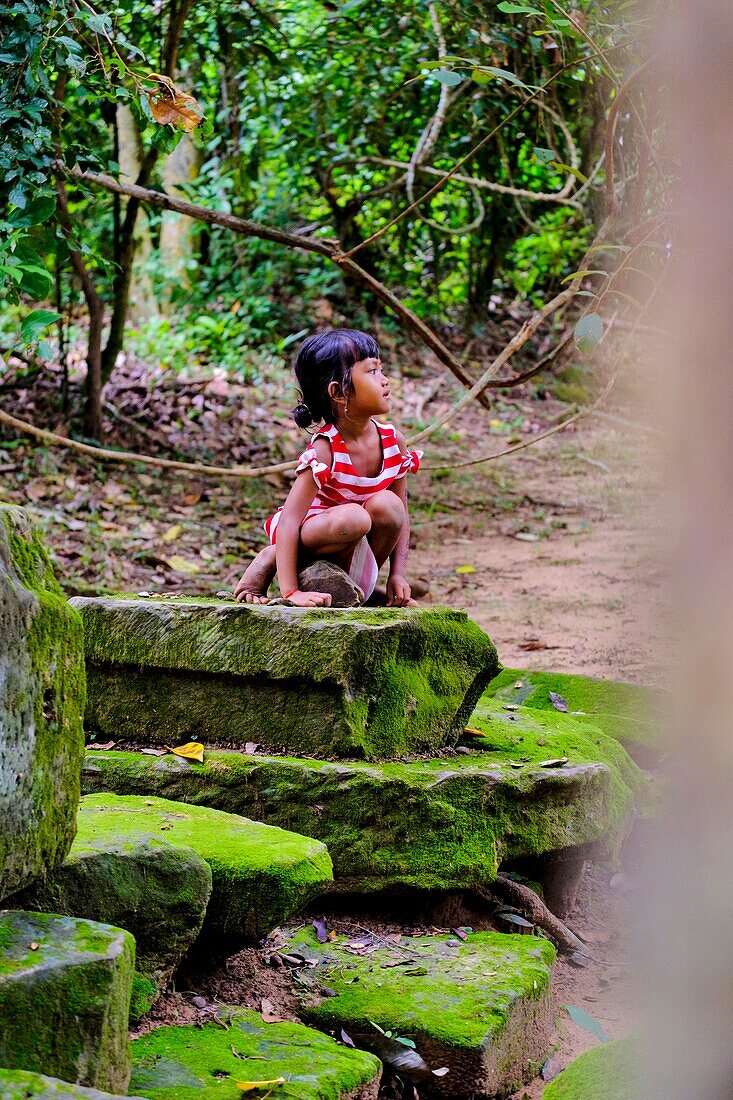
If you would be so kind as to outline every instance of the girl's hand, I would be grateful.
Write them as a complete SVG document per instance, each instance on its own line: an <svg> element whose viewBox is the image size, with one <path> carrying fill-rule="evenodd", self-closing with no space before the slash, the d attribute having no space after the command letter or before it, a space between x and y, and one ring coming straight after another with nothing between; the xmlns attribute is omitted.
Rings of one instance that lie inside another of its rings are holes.
<svg viewBox="0 0 733 1100"><path fill-rule="evenodd" d="M287 597L288 602L296 606L303 607L331 606L332 598L329 593L325 593L313 591L304 591L296 590Z"/></svg>
<svg viewBox="0 0 733 1100"><path fill-rule="evenodd" d="M397 573L389 577L386 588L387 602L387 606L396 607L414 606L415 602L411 600L411 589L405 578Z"/></svg>

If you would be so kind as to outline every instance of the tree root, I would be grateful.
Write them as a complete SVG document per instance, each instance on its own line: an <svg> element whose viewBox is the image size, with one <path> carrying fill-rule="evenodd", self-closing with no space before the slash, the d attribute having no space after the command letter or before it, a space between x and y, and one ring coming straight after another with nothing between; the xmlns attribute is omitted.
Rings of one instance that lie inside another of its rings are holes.
<svg viewBox="0 0 733 1100"><path fill-rule="evenodd" d="M588 956L588 948L564 923L550 911L540 897L530 888L513 880L501 872L489 887L475 889L477 895L487 902L509 904L521 910L525 916L545 932L561 951L570 954L576 951Z"/></svg>

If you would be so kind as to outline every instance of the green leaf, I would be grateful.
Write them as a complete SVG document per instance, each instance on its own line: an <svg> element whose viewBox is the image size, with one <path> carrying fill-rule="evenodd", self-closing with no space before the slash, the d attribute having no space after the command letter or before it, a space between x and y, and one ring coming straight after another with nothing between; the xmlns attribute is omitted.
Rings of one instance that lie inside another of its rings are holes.
<svg viewBox="0 0 733 1100"><path fill-rule="evenodd" d="M603 321L598 313L593 312L585 315L576 323L573 332L576 348L583 354L590 352L599 342L603 335Z"/></svg>
<svg viewBox="0 0 733 1100"><path fill-rule="evenodd" d="M59 319L61 315L56 312L42 309L32 311L21 323L21 336L24 343L28 344L36 342L44 330L55 321Z"/></svg>
<svg viewBox="0 0 733 1100"><path fill-rule="evenodd" d="M514 85L527 89L529 86L513 73L507 70L501 68L490 66L481 66L481 71L489 74L497 78L505 80Z"/></svg>
<svg viewBox="0 0 733 1100"><path fill-rule="evenodd" d="M609 1037L605 1032L601 1024L592 1016L584 1010L573 1005L566 1005L564 1006L574 1023L591 1033L603 1043L607 1043L611 1041Z"/></svg>
<svg viewBox="0 0 733 1100"><path fill-rule="evenodd" d="M607 275L606 271L599 269L585 269L583 270L574 272L564 278L563 279L561 285L575 280L582 279L590 275Z"/></svg>
<svg viewBox="0 0 733 1100"><path fill-rule="evenodd" d="M34 199L22 209L16 209L8 215L8 222L15 227L28 227L39 224L45 221L54 213L56 206L56 199L50 196L41 196Z"/></svg>
<svg viewBox="0 0 733 1100"><path fill-rule="evenodd" d="M538 16L542 16L543 13L536 9L523 4L512 3L505 0L497 5L498 10L508 14L528 14Z"/></svg>
<svg viewBox="0 0 733 1100"><path fill-rule="evenodd" d="M41 301L47 298L53 285L53 277L45 268L34 265L22 269L22 277L19 284L19 289L37 301Z"/></svg>
<svg viewBox="0 0 733 1100"><path fill-rule="evenodd" d="M573 167L558 161L554 160L551 162L552 166L577 178L580 182L585 184L588 183L587 177L579 170Z"/></svg>
<svg viewBox="0 0 733 1100"><path fill-rule="evenodd" d="M490 83L492 78L490 74L479 69L474 69L471 73L471 77L477 84L484 85Z"/></svg>
<svg viewBox="0 0 733 1100"><path fill-rule="evenodd" d="M539 147L533 147L533 152L535 159L544 164L549 164L555 160L555 153L550 149Z"/></svg>
<svg viewBox="0 0 733 1100"><path fill-rule="evenodd" d="M437 70L434 74L439 81L445 85L451 87L455 86L461 83L463 79L462 75L451 70Z"/></svg>

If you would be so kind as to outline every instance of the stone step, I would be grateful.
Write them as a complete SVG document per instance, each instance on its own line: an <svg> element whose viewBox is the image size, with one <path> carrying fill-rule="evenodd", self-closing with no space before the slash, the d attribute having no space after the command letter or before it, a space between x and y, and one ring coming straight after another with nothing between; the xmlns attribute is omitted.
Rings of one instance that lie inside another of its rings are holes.
<svg viewBox="0 0 733 1100"><path fill-rule="evenodd" d="M554 1079L543 1091L543 1100L640 1100L643 1094L638 1065L638 1052L632 1039L626 1038L594 1047L582 1054Z"/></svg>
<svg viewBox="0 0 733 1100"><path fill-rule="evenodd" d="M655 766L666 749L663 734L663 713L667 698L663 691L622 682L607 681L579 675L505 668L489 685L485 694L505 704L513 703L544 712L556 712L549 692L560 695L567 703L570 712L581 715L621 743L635 760L644 766Z"/></svg>
<svg viewBox="0 0 733 1100"><path fill-rule="evenodd" d="M79 778L83 757L84 664L82 628L78 614L69 608L55 579L48 555L27 514L22 509L0 504L0 622L1 626L0 709L1 752L0 757L0 901L65 858L74 836L74 820L79 794Z"/></svg>
<svg viewBox="0 0 733 1100"><path fill-rule="evenodd" d="M4 1100L146 1100L141 1097L113 1095L108 1092L73 1084L44 1075L25 1071L0 1069L0 1097Z"/></svg>
<svg viewBox="0 0 733 1100"><path fill-rule="evenodd" d="M645 788L643 775L617 742L582 719L521 709L506 711L501 704L484 699L472 719L481 734L466 736L472 743L488 745L484 750L419 761L376 764L324 761L207 750L204 763L193 766L174 756L154 757L130 752L100 751L89 752L83 775L84 790L160 796L223 808L320 839L329 847L339 890L369 891L389 887L468 889L494 878L501 862L571 852L581 857L614 858ZM540 767L549 760L569 757L562 767Z"/></svg>
<svg viewBox="0 0 733 1100"><path fill-rule="evenodd" d="M482 690L500 669L493 643L462 611L446 609L309 609L292 607L240 605L201 599L76 598L69 602L83 615L88 683L87 728L107 738L174 744L193 739L240 747L251 741L269 749L337 758L391 759L413 752L433 751L454 742Z"/></svg>
<svg viewBox="0 0 733 1100"><path fill-rule="evenodd" d="M297 1023L265 1023L259 1014L245 1009L220 1006L218 1022L211 1021L202 1026L170 1026L158 1028L133 1042L133 1073L130 1087L151 1100L180 1100L182 1096L205 1100L242 1100L238 1082L271 1081L253 1094L258 1096L271 1095L278 1100L376 1100L381 1074L381 1063L374 1055L338 1044L334 1039Z"/></svg>
<svg viewBox="0 0 733 1100"><path fill-rule="evenodd" d="M201 934L209 940L239 942L258 940L308 902L330 888L333 876L331 859L325 846L320 841L215 809L167 800L162 798L96 794L83 798L78 815L78 833L71 852L71 861L95 850L103 855L108 844L113 851L128 845L130 849L164 838L167 845L201 856L211 869L212 889ZM94 903L101 912L107 904L114 910L125 902L99 898ZM144 915L134 921L148 936L153 932ZM168 935L167 918L162 912L158 937ZM81 894L76 896L79 908L86 904Z"/></svg>
<svg viewBox="0 0 733 1100"><path fill-rule="evenodd" d="M536 1075L547 1051L554 1024L549 982L556 951L546 939L489 932L470 933L465 940L444 935L390 937L389 943L372 936L344 937L320 945L311 927L290 933L285 929L283 953L303 955L307 962L296 988L302 999L301 1015L306 1022L337 1033L343 1028L357 1046L383 1054L387 1037L392 1052L396 1036L410 1041L427 1066L432 1095L484 1098L507 1094ZM436 1077L433 1071L448 1068L448 1074Z"/></svg>
<svg viewBox="0 0 733 1100"><path fill-rule="evenodd" d="M105 828L108 819L82 803L79 833L65 862L45 878L13 897L14 904L25 909L83 917L124 928L134 935L136 946L136 968L129 1014L134 1020L149 1010L200 933L212 889L212 870L204 858L190 847L178 847L166 841L167 831L154 836L140 837Z"/></svg>
<svg viewBox="0 0 733 1100"><path fill-rule="evenodd" d="M134 962L134 938L126 931L91 921L62 916L12 910L0 912L0 1067L32 1071L115 1093L126 1093L130 1070L128 1035L128 1011Z"/></svg>

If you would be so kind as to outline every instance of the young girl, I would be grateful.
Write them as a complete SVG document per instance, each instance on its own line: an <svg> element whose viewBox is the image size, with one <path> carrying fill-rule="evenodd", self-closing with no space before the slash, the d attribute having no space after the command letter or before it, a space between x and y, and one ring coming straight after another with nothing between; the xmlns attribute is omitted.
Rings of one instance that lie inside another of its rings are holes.
<svg viewBox="0 0 733 1100"><path fill-rule="evenodd" d="M390 410L389 382L382 370L378 345L370 335L354 330L336 329L307 338L293 365L303 398L292 414L299 428L324 421L299 459L295 481L283 506L264 523L271 544L259 553L236 586L234 594L238 602L267 603L267 591L276 571L282 596L296 606L329 606L332 598L328 593L298 590L298 573L305 565L317 559L331 560L346 570L368 599L375 586L379 568L388 558L387 606L403 607L414 603L405 575L409 536L405 474L418 470L422 451L407 451L404 436L391 425L376 420Z"/></svg>

